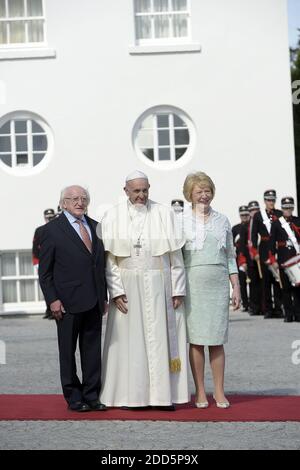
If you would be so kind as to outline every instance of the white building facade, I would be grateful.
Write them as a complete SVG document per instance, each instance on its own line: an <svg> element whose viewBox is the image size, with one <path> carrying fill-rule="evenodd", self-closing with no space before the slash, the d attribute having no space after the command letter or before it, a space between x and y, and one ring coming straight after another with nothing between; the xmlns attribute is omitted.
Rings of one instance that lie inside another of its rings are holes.
<svg viewBox="0 0 300 470"><path fill-rule="evenodd" d="M276 188L279 197L296 194L288 38L287 0L85 0L0 0L0 184L2 200L2 219L0 235L0 312L41 312L44 307L36 276L31 263L31 248L34 229L43 223L43 209L57 208L60 190L70 184L81 184L89 189L91 195L90 216L99 218L105 207L118 201L122 195L125 175L136 168L148 173L151 185L151 199L169 204L172 198L183 198L182 187L186 175L193 171L205 171L213 178L217 189L214 208L227 214L234 224L237 220L237 207L253 199L261 200L265 189Z"/></svg>

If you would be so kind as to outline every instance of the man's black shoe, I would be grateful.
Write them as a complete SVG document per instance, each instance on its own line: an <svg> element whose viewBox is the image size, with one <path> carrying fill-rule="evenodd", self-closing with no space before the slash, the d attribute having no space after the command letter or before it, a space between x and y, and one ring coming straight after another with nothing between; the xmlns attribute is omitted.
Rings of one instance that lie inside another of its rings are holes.
<svg viewBox="0 0 300 470"><path fill-rule="evenodd" d="M84 403L80 401L76 401L78 402L70 403L68 407L70 411L83 412L91 411L91 410L90 406L85 403Z"/></svg>
<svg viewBox="0 0 300 470"><path fill-rule="evenodd" d="M98 400L95 400L91 401L86 401L86 404L89 406L90 410L95 411L103 411L107 410L107 409L106 405L102 403Z"/></svg>

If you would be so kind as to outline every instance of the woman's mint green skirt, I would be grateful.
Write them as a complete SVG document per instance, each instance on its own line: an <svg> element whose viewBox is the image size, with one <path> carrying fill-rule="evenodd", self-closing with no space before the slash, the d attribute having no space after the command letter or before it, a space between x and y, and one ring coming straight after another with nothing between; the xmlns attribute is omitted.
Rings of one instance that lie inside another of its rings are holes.
<svg viewBox="0 0 300 470"><path fill-rule="evenodd" d="M187 287L187 293L185 301L187 326L187 332L188 342L191 344L212 346L225 344L228 340L229 308L230 293L229 282L229 274L228 269L223 265L217 264L215 265L205 265L186 267Z"/></svg>

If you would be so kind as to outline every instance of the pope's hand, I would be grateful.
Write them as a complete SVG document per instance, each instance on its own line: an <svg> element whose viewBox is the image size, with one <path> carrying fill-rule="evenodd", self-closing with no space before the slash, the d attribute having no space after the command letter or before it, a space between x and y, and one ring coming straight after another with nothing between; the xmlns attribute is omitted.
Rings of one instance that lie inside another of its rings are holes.
<svg viewBox="0 0 300 470"><path fill-rule="evenodd" d="M183 300L184 297L182 296L175 296L172 298L173 302L173 308L176 309L182 304Z"/></svg>
<svg viewBox="0 0 300 470"><path fill-rule="evenodd" d="M127 305L126 305L128 301L126 295L120 295L122 296L115 297L113 300L113 301L118 309L119 310L123 313L126 314L128 311Z"/></svg>

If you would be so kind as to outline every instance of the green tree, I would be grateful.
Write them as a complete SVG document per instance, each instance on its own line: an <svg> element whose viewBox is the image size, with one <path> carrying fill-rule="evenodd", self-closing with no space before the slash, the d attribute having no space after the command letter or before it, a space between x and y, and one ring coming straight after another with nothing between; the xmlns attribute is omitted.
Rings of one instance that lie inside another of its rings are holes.
<svg viewBox="0 0 300 470"><path fill-rule="evenodd" d="M298 29L299 35L298 43L296 48L290 48L291 68L292 87L293 99L293 107L294 129L294 144L295 148L296 168L297 191L298 205L298 209L300 212L300 101L300 91L299 93L300 86L300 29ZM299 83L294 83L299 81Z"/></svg>

